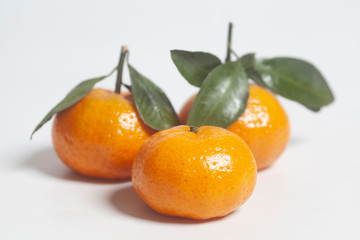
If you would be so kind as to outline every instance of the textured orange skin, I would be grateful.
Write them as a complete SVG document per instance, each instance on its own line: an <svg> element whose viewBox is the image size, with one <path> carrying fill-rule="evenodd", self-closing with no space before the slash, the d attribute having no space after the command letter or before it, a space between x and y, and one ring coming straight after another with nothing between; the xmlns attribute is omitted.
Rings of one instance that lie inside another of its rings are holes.
<svg viewBox="0 0 360 240"><path fill-rule="evenodd" d="M249 99L247 107L243 115L227 129L239 135L249 146L256 160L258 170L260 170L268 167L275 162L285 149L289 140L290 132L290 126L288 118L284 110L273 94L261 87L254 85L250 85ZM179 114L180 121L183 125L188 117L191 108L196 96L195 94L185 103Z"/></svg>
<svg viewBox="0 0 360 240"><path fill-rule="evenodd" d="M255 186L257 173L256 165L253 155L244 141L237 135L225 129L209 126L202 126L197 133L189 131L189 126L182 125L158 132L145 141L134 162L132 170L132 181L135 191L150 207L162 214L172 216L178 216L196 219L206 219L224 216L230 213L245 202L251 195Z"/></svg>
<svg viewBox="0 0 360 240"><path fill-rule="evenodd" d="M132 164L135 157L142 144L154 131L142 122L136 112L135 107L132 101L131 93L127 93L117 94L111 91L100 89L93 89L81 100L69 108L57 114L53 123L52 133L53 145L60 159L68 166L83 175L108 179L130 178Z"/></svg>

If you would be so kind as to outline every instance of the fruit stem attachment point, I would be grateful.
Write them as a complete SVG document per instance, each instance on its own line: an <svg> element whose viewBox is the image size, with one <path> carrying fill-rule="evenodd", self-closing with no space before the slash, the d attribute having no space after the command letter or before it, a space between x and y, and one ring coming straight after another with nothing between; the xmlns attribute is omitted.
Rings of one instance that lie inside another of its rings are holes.
<svg viewBox="0 0 360 240"><path fill-rule="evenodd" d="M228 30L228 34L227 49L227 53L226 57L225 62L227 62L231 61L231 52L232 52L231 48L232 34L232 29L233 25L230 21L229 23Z"/></svg>
<svg viewBox="0 0 360 240"><path fill-rule="evenodd" d="M126 46L122 46L121 51L121 53L119 61L117 73L117 77L115 89L115 93L121 94L120 93L122 82L122 77L123 67L125 60L125 58L128 53L128 48Z"/></svg>
<svg viewBox="0 0 360 240"><path fill-rule="evenodd" d="M189 132L192 132L196 134L196 132L197 134L200 129L199 127L191 126L189 126L190 130L189 128Z"/></svg>

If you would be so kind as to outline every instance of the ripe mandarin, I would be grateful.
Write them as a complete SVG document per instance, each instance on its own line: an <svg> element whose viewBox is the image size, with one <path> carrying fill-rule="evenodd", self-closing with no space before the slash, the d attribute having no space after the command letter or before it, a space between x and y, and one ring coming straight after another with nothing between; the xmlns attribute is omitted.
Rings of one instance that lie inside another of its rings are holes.
<svg viewBox="0 0 360 240"><path fill-rule="evenodd" d="M225 129L209 126L203 126L196 130L187 126L178 126L158 132L146 140L135 159L132 170L132 180L135 191L151 208L165 215L186 217L196 219L206 219L224 216L232 212L249 198L255 186L257 173L255 160L250 150L244 141L237 135Z"/></svg>
<svg viewBox="0 0 360 240"><path fill-rule="evenodd" d="M248 104L246 109L242 116L227 129L239 135L248 145L254 155L257 165L258 170L260 170L270 166L274 162L275 162L285 149L289 139L290 133L290 127L288 118L286 113L278 101L273 94L261 87L256 85L250 85ZM183 125L187 119L196 95L194 95L185 103L179 114L180 121Z"/></svg>
<svg viewBox="0 0 360 240"><path fill-rule="evenodd" d="M142 122L136 111L135 107L132 100L131 93L118 94L111 91L100 89L93 89L81 100L67 109L56 114L53 124L52 134L53 144L56 152L60 159L68 166L83 175L108 179L113 179L126 178L130 177L132 163L136 155L142 144L154 131Z"/></svg>

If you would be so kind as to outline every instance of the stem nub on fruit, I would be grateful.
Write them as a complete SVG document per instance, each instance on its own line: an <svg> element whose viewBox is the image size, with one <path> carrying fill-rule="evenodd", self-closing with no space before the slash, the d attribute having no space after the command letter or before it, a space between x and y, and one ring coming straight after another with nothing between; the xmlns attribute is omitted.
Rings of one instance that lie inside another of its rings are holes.
<svg viewBox="0 0 360 240"><path fill-rule="evenodd" d="M192 132L196 134L196 132L197 134L200 129L199 127L192 126L188 126L190 127L189 132Z"/></svg>
<svg viewBox="0 0 360 240"><path fill-rule="evenodd" d="M115 93L120 93L120 91L122 83L122 77L123 67L125 60L125 58L128 53L128 48L126 46L122 46L121 53L118 66L117 79L115 89Z"/></svg>

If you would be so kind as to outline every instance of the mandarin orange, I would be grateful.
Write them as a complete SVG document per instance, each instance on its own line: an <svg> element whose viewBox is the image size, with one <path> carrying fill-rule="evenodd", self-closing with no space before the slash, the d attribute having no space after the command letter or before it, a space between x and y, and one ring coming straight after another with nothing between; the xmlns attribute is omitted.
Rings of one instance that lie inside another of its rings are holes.
<svg viewBox="0 0 360 240"><path fill-rule="evenodd" d="M224 216L232 212L249 198L255 186L257 173L255 160L250 150L244 141L237 135L223 128L208 126L197 128L186 126L178 126L158 132L146 140L135 159L132 170L132 180L135 191L149 206L158 212L165 215L186 217L196 219L206 219Z"/></svg>
<svg viewBox="0 0 360 240"><path fill-rule="evenodd" d="M144 124L138 115L130 93L127 92L120 94L115 93L111 91L100 89L93 89L81 100L67 109L56 114L53 124L52 134L53 144L56 152L60 159L68 166L83 175L108 179L113 179L126 178L130 177L132 164L135 157L142 144L154 131L154 130Z"/></svg>
<svg viewBox="0 0 360 240"><path fill-rule="evenodd" d="M249 146L256 160L258 170L260 170L268 167L275 162L285 149L289 139L290 133L290 124L286 112L273 94L261 87L256 85L250 85L248 104L246 109L242 116L227 129L239 135ZM179 116L181 124L185 124L196 96L195 94L186 102L180 112Z"/></svg>

